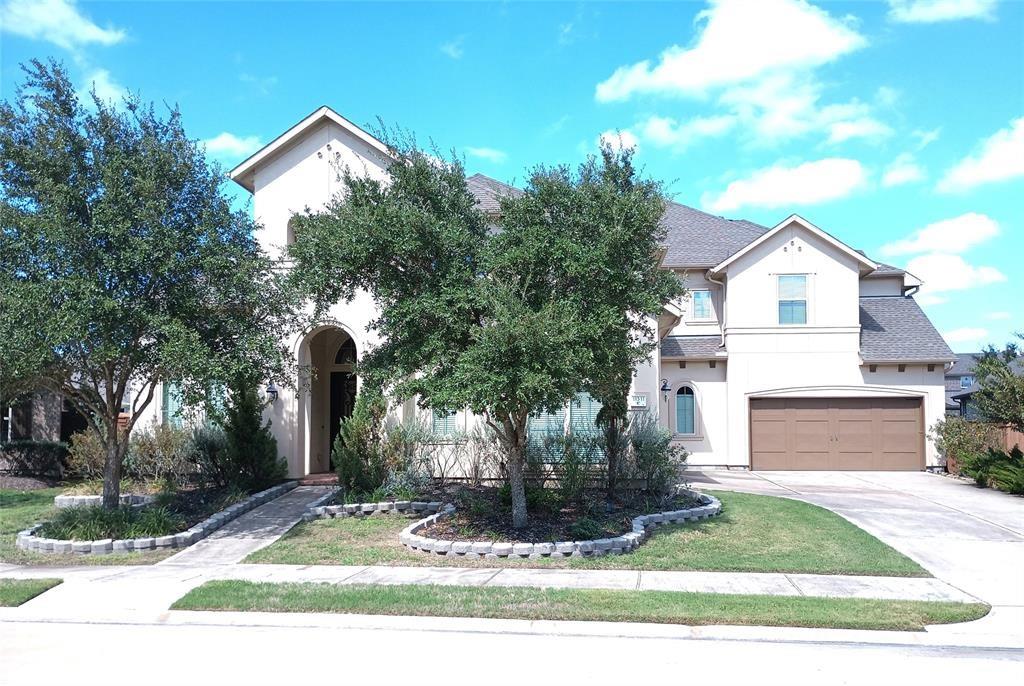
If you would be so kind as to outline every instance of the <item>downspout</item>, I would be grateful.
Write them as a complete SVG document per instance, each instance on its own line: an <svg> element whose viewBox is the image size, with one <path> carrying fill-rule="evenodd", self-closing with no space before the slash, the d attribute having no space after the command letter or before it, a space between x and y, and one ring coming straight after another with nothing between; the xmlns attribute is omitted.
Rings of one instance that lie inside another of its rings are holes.
<svg viewBox="0 0 1024 686"><path fill-rule="evenodd" d="M725 346L725 332L727 307L726 290L726 283L712 278L712 271L709 269L706 273L705 277L707 281L720 285L723 294L722 301L722 315L720 325L721 341L719 347L724 348Z"/></svg>

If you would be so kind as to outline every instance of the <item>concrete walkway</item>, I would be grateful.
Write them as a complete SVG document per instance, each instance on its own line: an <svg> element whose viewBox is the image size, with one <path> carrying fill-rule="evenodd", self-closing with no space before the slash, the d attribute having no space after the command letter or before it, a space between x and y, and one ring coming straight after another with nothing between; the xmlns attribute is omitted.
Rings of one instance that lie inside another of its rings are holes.
<svg viewBox="0 0 1024 686"><path fill-rule="evenodd" d="M298 486L282 496L237 518L206 538L159 563L158 566L185 565L195 567L237 563L252 553L271 544L298 523L308 504L328 493L332 489L322 486Z"/></svg>

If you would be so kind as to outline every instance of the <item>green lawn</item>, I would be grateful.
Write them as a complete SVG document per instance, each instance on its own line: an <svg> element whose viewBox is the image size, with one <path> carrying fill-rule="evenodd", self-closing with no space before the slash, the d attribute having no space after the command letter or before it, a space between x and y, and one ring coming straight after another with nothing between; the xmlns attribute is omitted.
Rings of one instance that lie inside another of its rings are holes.
<svg viewBox="0 0 1024 686"><path fill-rule="evenodd" d="M45 578L41 579L0 579L0 607L15 607L62 583L61 579Z"/></svg>
<svg viewBox="0 0 1024 686"><path fill-rule="evenodd" d="M63 555L32 553L17 549L15 545L17 533L45 519L53 513L53 497L63 492L62 487L24 491L0 488L0 562L41 566L133 564L152 564L173 554L175 550L105 555Z"/></svg>
<svg viewBox="0 0 1024 686"><path fill-rule="evenodd" d="M312 583L263 583L224 580L207 582L174 603L172 610L197 610L346 613L353 614L500 618L520 619L640 622L697 625L728 624L894 630L922 630L925 625L970 621L984 616L989 610L987 605L940 602L903 601L640 591L401 585L395 586L339 585Z"/></svg>
<svg viewBox="0 0 1024 686"><path fill-rule="evenodd" d="M323 519L299 525L279 541L251 555L246 562L291 564L560 567L566 568L778 572L898 576L929 576L918 564L832 512L810 504L784 498L729 492L712 492L723 502L723 514L710 520L661 528L632 554L587 559L501 560L470 560L449 556L437 556L408 550L398 542L398 533L410 520L393 515L364 518Z"/></svg>

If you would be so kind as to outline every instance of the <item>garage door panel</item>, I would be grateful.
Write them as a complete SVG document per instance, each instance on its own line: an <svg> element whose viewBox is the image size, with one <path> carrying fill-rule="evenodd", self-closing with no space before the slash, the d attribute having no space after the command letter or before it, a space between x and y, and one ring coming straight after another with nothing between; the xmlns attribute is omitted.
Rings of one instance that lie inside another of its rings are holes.
<svg viewBox="0 0 1024 686"><path fill-rule="evenodd" d="M923 435L921 400L912 398L774 398L770 399L752 399L750 404L751 464L753 469L802 470L830 469L849 470L918 470L923 468Z"/></svg>

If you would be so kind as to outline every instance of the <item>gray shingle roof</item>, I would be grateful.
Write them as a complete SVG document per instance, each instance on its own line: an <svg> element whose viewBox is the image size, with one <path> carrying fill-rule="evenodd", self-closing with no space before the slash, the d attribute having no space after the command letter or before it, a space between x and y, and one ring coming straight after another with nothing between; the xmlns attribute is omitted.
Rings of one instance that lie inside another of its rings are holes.
<svg viewBox="0 0 1024 686"><path fill-rule="evenodd" d="M661 341L661 353L662 357L674 358L687 357L701 358L714 357L726 351L721 346L721 336L669 336Z"/></svg>
<svg viewBox="0 0 1024 686"><path fill-rule="evenodd" d="M975 382L971 387L960 392L954 393L951 397L954 399L958 399L969 398L980 389L980 384ZM1009 363L1009 369L1016 375L1024 375L1024 358L1017 358Z"/></svg>
<svg viewBox="0 0 1024 686"><path fill-rule="evenodd" d="M667 267L715 266L767 232L767 228L745 220L732 220L709 214L681 204L669 202L662 220L663 225L667 231L665 242L666 253L663 264Z"/></svg>
<svg viewBox="0 0 1024 686"><path fill-rule="evenodd" d="M868 277L881 276L895 276L907 273L903 269L883 263L878 263L878 268L866 276Z"/></svg>
<svg viewBox="0 0 1024 686"><path fill-rule="evenodd" d="M522 191L514 187L484 175L478 173L466 178L468 188L476 199L481 211L494 215L500 211L500 198L504 196L522 196Z"/></svg>
<svg viewBox="0 0 1024 686"><path fill-rule="evenodd" d="M950 369L946 372L946 376L961 376L973 374L974 369L977 359L983 355L980 351L976 353L955 353L956 360Z"/></svg>
<svg viewBox="0 0 1024 686"><path fill-rule="evenodd" d="M904 296L860 297L861 355L866 362L879 361L926 361L935 362L956 360L955 355L913 298Z"/></svg>

